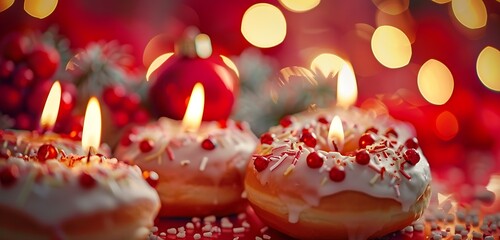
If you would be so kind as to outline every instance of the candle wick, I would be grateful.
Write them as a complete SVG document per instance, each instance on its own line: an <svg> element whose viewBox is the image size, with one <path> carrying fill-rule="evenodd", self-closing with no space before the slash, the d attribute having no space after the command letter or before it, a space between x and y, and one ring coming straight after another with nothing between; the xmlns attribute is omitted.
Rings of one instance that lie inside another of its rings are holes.
<svg viewBox="0 0 500 240"><path fill-rule="evenodd" d="M334 151L339 152L337 144L336 145L335 140L333 140L331 141L334 148Z"/></svg>
<svg viewBox="0 0 500 240"><path fill-rule="evenodd" d="M90 164L90 157L94 155L94 148L91 146L90 146L88 151L87 160L87 164Z"/></svg>

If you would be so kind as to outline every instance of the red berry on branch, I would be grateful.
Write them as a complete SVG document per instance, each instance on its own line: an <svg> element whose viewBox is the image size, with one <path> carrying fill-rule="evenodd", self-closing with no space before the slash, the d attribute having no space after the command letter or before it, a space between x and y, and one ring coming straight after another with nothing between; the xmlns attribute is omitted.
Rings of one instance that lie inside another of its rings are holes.
<svg viewBox="0 0 500 240"><path fill-rule="evenodd" d="M335 182L340 182L344 180L346 176L346 174L343 168L341 167L333 166L330 171L329 174L330 179Z"/></svg>
<svg viewBox="0 0 500 240"><path fill-rule="evenodd" d="M144 153L149 152L153 149L154 145L154 143L153 141L148 139L146 139L142 140L139 144L140 151Z"/></svg>
<svg viewBox="0 0 500 240"><path fill-rule="evenodd" d="M269 145L273 143L274 141L274 136L269 133L265 133L261 135L260 140L261 144L269 144Z"/></svg>
<svg viewBox="0 0 500 240"><path fill-rule="evenodd" d="M215 149L216 146L215 145L213 142L210 138L206 138L208 139L204 139L201 144L202 148L206 150L211 150Z"/></svg>
<svg viewBox="0 0 500 240"><path fill-rule="evenodd" d="M15 184L20 175L18 166L16 165L10 165L12 166L7 166L2 168L0 171L0 180L1 186L6 187L10 187Z"/></svg>
<svg viewBox="0 0 500 240"><path fill-rule="evenodd" d="M2 84L0 86L0 112L7 113L15 113L20 110L21 110L22 102L22 94L20 90L8 85Z"/></svg>
<svg viewBox="0 0 500 240"><path fill-rule="evenodd" d="M281 126L286 128L287 127L291 125L292 123L291 116L286 116L282 118L279 123L280 123Z"/></svg>
<svg viewBox="0 0 500 240"><path fill-rule="evenodd" d="M310 168L319 168L323 165L324 161L324 156L323 156L317 152L312 152L307 156L306 160L307 164Z"/></svg>
<svg viewBox="0 0 500 240"><path fill-rule="evenodd" d="M407 149L404 154L404 158L408 163L412 165L416 165L420 160L420 154L414 149Z"/></svg>
<svg viewBox="0 0 500 240"><path fill-rule="evenodd" d="M91 175L83 171L79 177L79 183L82 188L86 189L90 189L96 186L97 182Z"/></svg>
<svg viewBox="0 0 500 240"><path fill-rule="evenodd" d="M360 137L359 142L359 147L361 148L365 148L369 145L373 144L375 141L375 135L373 133L367 132L369 133L365 133Z"/></svg>
<svg viewBox="0 0 500 240"><path fill-rule="evenodd" d="M370 160L370 156L367 150L366 149L362 149L358 151L357 150L356 157L356 162L359 164L364 165L368 164Z"/></svg>
<svg viewBox="0 0 500 240"><path fill-rule="evenodd" d="M313 148L315 147L317 143L317 139L315 134L308 131L307 132L303 132L300 138L300 141L305 143L306 146Z"/></svg>
<svg viewBox="0 0 500 240"><path fill-rule="evenodd" d="M46 45L39 45L33 50L31 54L29 54L27 59L28 65L33 71L35 75L39 78L47 79L52 77L55 73L59 65L60 60L60 56L56 49L50 46Z"/></svg>
<svg viewBox="0 0 500 240"><path fill-rule="evenodd" d="M149 112L144 109L140 108L134 111L133 112L133 122L139 124L145 124L149 121L150 117Z"/></svg>
<svg viewBox="0 0 500 240"><path fill-rule="evenodd" d="M416 138L411 138L405 141L405 146L409 149L417 149L419 148L418 139Z"/></svg>
<svg viewBox="0 0 500 240"><path fill-rule="evenodd" d="M113 109L115 108L119 108L121 100L122 100L126 93L126 91L124 87L120 85L110 85L103 89L102 96L104 102L111 108Z"/></svg>
<svg viewBox="0 0 500 240"><path fill-rule="evenodd" d="M12 79L15 86L16 86L22 89L23 88L25 88L29 86L33 83L34 79L34 75L32 70L25 66L21 66L14 72L13 79Z"/></svg>
<svg viewBox="0 0 500 240"><path fill-rule="evenodd" d="M38 161L43 163L47 160L52 159L56 159L58 155L58 151L53 145L49 144L43 144L43 145L39 147L37 154Z"/></svg>
<svg viewBox="0 0 500 240"><path fill-rule="evenodd" d="M128 113L123 110L116 110L116 111L112 113L112 115L114 122L117 127L122 127L126 126L129 122L130 121L130 117Z"/></svg>
<svg viewBox="0 0 500 240"><path fill-rule="evenodd" d="M257 171L260 172L266 169L269 163L269 162L265 157L261 156L257 156L254 161L254 166Z"/></svg>
<svg viewBox="0 0 500 240"><path fill-rule="evenodd" d="M12 34L8 36L3 44L2 52L4 57L15 62L18 62L22 60L28 52L29 50L30 43L28 38L19 34L15 33L17 34Z"/></svg>
<svg viewBox="0 0 500 240"><path fill-rule="evenodd" d="M15 66L14 62L10 60L1 60L0 65L0 77L1 79L5 79L11 76L12 73L14 72Z"/></svg>
<svg viewBox="0 0 500 240"><path fill-rule="evenodd" d="M128 93L130 94L126 95L122 98L120 108L128 112L131 112L135 111L139 108L140 104L140 98L138 94L134 93Z"/></svg>

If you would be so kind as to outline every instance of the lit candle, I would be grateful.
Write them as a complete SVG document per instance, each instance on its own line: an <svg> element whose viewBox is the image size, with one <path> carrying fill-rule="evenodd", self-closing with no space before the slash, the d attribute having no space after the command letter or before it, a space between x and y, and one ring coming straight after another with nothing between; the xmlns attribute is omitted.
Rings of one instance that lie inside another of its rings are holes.
<svg viewBox="0 0 500 240"><path fill-rule="evenodd" d="M42 130L42 131L51 130L55 124L57 119L60 104L61 98L61 86L60 84L57 80L52 86L51 88L43 109L40 121L40 126Z"/></svg>
<svg viewBox="0 0 500 240"><path fill-rule="evenodd" d="M257 140L249 128L248 124L231 120L219 121L202 121L205 98L204 89L202 83L196 83L193 88L184 117L181 121L163 117L145 126L136 126L124 135L115 152L116 156L121 160L136 164L144 170L158 172L160 181L157 188L162 200L162 208L159 216L184 216L205 215L237 212L245 201L241 197L243 186L242 182L244 170L257 144ZM203 197L191 193L195 189L199 189L203 188ZM192 208L183 207L186 203L191 204ZM226 186L229 182L231 187Z"/></svg>
<svg viewBox="0 0 500 240"><path fill-rule="evenodd" d="M335 151L338 152L342 150L343 149L344 139L344 133L342 123L340 117L336 115L333 119L330 125L328 136L329 143L331 144L330 149Z"/></svg>
<svg viewBox="0 0 500 240"><path fill-rule="evenodd" d="M98 149L100 144L101 138L101 113L100 106L98 101L95 97L91 97L89 101L86 110L82 135L82 147L84 151L90 153Z"/></svg>

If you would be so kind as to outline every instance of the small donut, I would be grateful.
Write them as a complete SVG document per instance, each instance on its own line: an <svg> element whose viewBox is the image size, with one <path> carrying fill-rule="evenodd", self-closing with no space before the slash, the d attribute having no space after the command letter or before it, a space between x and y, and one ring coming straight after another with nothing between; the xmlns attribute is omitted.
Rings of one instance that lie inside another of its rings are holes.
<svg viewBox="0 0 500 240"><path fill-rule="evenodd" d="M245 183L248 200L258 216L268 225L290 236L301 239L368 239L382 236L407 226L422 215L430 199L430 186L431 176L428 162L424 157L416 139L412 127L405 123L397 121L386 115L378 115L358 109L344 109L335 108L321 110L311 113L302 113L282 119L280 125L273 127L261 136L261 142L248 166ZM345 136L344 141L330 144L328 138L330 125L335 115L340 116Z"/></svg>
<svg viewBox="0 0 500 240"><path fill-rule="evenodd" d="M230 120L223 122L203 122L199 130L195 133L183 132L179 121L161 117L158 121L145 126L138 126L132 129L130 133L124 135L115 153L118 158L139 165L142 169L158 172L160 179L157 188L162 204L159 216L174 216L185 217L209 215L225 215L242 211L247 201L242 197L244 172L258 141L250 129L247 123Z"/></svg>
<svg viewBox="0 0 500 240"><path fill-rule="evenodd" d="M138 239L145 239L160 208L160 201L156 192L143 177L141 170L136 166L131 166L113 159L94 155L89 158L82 156L71 155L65 156L58 155L45 158L39 158L35 155L29 155L5 157L0 156L0 239Z"/></svg>

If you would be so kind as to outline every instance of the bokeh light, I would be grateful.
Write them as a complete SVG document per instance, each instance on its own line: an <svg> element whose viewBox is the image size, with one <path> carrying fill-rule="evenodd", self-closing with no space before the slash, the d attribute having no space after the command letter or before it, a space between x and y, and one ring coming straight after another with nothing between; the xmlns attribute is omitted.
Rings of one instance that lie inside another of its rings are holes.
<svg viewBox="0 0 500 240"><path fill-rule="evenodd" d="M500 51L494 47L488 46L482 50L478 56L476 64L476 70L479 78L484 85L488 88L495 91L500 91Z"/></svg>
<svg viewBox="0 0 500 240"><path fill-rule="evenodd" d="M453 14L458 21L464 26L468 28L473 29L481 28L485 26L487 22L487 12L485 4L482 0L452 0L451 2Z"/></svg>
<svg viewBox="0 0 500 240"><path fill-rule="evenodd" d="M376 7L381 11L385 13L393 15L397 15L400 14L408 9L409 5L409 0L372 0Z"/></svg>
<svg viewBox="0 0 500 240"><path fill-rule="evenodd" d="M408 37L402 31L397 28L390 26L385 25L378 27L372 35L371 44L372 51L376 59L383 65L389 68L399 68L407 65L411 58L412 53L411 44Z"/></svg>
<svg viewBox="0 0 500 240"><path fill-rule="evenodd" d="M24 10L30 15L36 18L42 19L47 17L48 16L54 11L58 3L58 0L25 0L24 5Z"/></svg>
<svg viewBox="0 0 500 240"><path fill-rule="evenodd" d="M431 0L434 2L440 4L445 4L451 2L451 0Z"/></svg>
<svg viewBox="0 0 500 240"><path fill-rule="evenodd" d="M310 68L317 74L321 74L322 76L326 78L335 76L340 70L345 63L345 61L337 55L328 53L322 53L315 57L311 63L311 64Z"/></svg>
<svg viewBox="0 0 500 240"><path fill-rule="evenodd" d="M239 72L237 67L233 61L229 58L223 55L220 55L220 56L225 64L236 73L236 74L239 78Z"/></svg>
<svg viewBox="0 0 500 240"><path fill-rule="evenodd" d="M276 7L270 4L264 3L259 3L250 7L244 14L241 25L241 31L246 40L256 47L263 48L268 48L273 47L281 43L285 39L287 28L286 20L282 12Z"/></svg>
<svg viewBox="0 0 500 240"><path fill-rule="evenodd" d="M422 65L418 73L418 87L420 92L425 99L429 102L436 105L441 105L447 102L451 96L453 92L454 86L454 80L452 75L449 69L441 62L434 59L430 59Z"/></svg>
<svg viewBox="0 0 500 240"><path fill-rule="evenodd" d="M316 7L322 1L320 0L279 0L280 3L288 10L294 12L303 12L308 11Z"/></svg>
<svg viewBox="0 0 500 240"><path fill-rule="evenodd" d="M459 124L457 119L456 116L452 113L448 111L444 111L438 115L436 119L436 133L438 137L445 141L446 141L450 140L456 136L459 130Z"/></svg>
<svg viewBox="0 0 500 240"><path fill-rule="evenodd" d="M0 12L1 12L9 8L14 2L14 0L0 0Z"/></svg>
<svg viewBox="0 0 500 240"><path fill-rule="evenodd" d="M171 52L170 53L166 53L161 55L154 60L150 65L147 71L146 76L146 80L148 80L149 82L151 74L157 69L175 53Z"/></svg>
<svg viewBox="0 0 500 240"><path fill-rule="evenodd" d="M198 34L195 38L195 45L196 53L198 56L199 57L205 59L211 56L212 52L212 47L210 37L206 34Z"/></svg>

